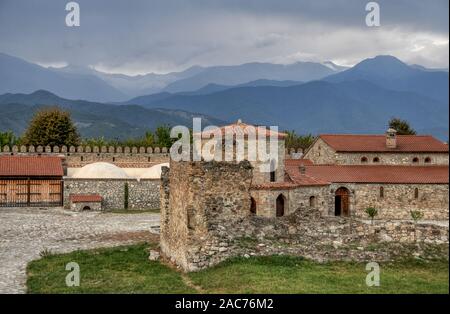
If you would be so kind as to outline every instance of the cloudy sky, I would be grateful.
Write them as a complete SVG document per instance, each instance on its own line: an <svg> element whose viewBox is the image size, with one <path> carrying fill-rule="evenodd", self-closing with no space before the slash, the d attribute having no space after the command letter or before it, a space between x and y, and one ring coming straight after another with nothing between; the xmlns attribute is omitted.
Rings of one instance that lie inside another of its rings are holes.
<svg viewBox="0 0 450 314"><path fill-rule="evenodd" d="M81 26L69 28L65 24L67 0L0 0L0 52L20 57L39 64L60 66L65 64L88 65L107 72L133 74L153 72L162 73L181 70L193 65L226 65L257 61L261 62L290 63L298 61L333 61L339 64L352 65L365 58L381 54L391 54L409 63L415 63L431 67L448 68L449 52L449 0L378 0L381 10L381 26L369 28L365 23L367 1L359 0L129 0L78 0L81 11Z"/></svg>

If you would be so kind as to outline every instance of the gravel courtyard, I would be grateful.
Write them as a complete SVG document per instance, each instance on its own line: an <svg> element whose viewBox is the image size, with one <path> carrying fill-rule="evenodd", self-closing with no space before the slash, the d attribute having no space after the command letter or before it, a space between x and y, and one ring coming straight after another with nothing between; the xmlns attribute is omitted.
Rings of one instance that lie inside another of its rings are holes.
<svg viewBox="0 0 450 314"><path fill-rule="evenodd" d="M80 249L86 249L135 243L158 237L151 231L159 226L159 213L143 213L129 214L86 212L77 213L56 209L45 210L36 208L30 209L10 209L0 208L0 293L26 293L26 266L29 261L39 258L42 251L47 250L57 253L62 253Z"/></svg>

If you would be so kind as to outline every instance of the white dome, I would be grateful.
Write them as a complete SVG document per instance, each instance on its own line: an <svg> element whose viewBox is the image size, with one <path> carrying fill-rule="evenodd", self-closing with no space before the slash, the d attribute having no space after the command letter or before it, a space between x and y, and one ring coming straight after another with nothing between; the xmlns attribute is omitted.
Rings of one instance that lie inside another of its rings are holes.
<svg viewBox="0 0 450 314"><path fill-rule="evenodd" d="M162 170L161 169L163 166L168 167L169 167L169 163L162 163L157 165L156 165L149 168L144 171L140 176L141 179L157 179L161 178L161 174Z"/></svg>
<svg viewBox="0 0 450 314"><path fill-rule="evenodd" d="M112 164L104 162L97 162L95 163L89 164L76 171L73 176L73 178L95 179L99 178L100 179L125 179L130 178L124 170Z"/></svg>

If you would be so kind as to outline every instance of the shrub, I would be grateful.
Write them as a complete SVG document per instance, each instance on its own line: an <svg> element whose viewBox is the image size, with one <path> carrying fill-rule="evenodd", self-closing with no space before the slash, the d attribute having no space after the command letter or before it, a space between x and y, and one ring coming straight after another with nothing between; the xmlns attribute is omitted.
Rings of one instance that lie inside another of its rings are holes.
<svg viewBox="0 0 450 314"><path fill-rule="evenodd" d="M366 214L370 217L371 221L372 225L373 223L374 217L378 214L378 210L376 208L372 207L369 207L365 209Z"/></svg>

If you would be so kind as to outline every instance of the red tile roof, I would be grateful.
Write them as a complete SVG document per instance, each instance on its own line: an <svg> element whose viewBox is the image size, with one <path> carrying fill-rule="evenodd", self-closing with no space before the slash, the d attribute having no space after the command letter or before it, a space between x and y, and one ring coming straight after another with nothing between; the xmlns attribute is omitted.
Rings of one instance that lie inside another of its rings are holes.
<svg viewBox="0 0 450 314"><path fill-rule="evenodd" d="M315 164L309 159L285 159L285 165L288 166L290 166L311 165Z"/></svg>
<svg viewBox="0 0 450 314"><path fill-rule="evenodd" d="M301 185L321 185L333 183L381 183L404 184L449 184L449 166L399 166L381 165L377 166L357 165L313 165L311 166L306 166L303 175L300 171L299 167L286 167L286 171L290 179L295 183Z"/></svg>
<svg viewBox="0 0 450 314"><path fill-rule="evenodd" d="M213 137L217 129L220 130L222 137L225 137L226 131L233 135L242 135L246 137L250 134L254 135L256 139L260 131L266 137L270 137L271 135L276 136L280 139L284 139L287 135L287 134L280 132L276 132L261 126L255 126L244 123L239 121L235 123L214 129L205 131L201 133L202 138L209 138Z"/></svg>
<svg viewBox="0 0 450 314"><path fill-rule="evenodd" d="M70 200L72 203L89 202L101 202L103 197L97 194L92 194L88 195L84 194L71 194L70 196Z"/></svg>
<svg viewBox="0 0 450 314"><path fill-rule="evenodd" d="M0 176L7 177L62 177L64 174L61 158L57 157L43 156L0 156Z"/></svg>
<svg viewBox="0 0 450 314"><path fill-rule="evenodd" d="M444 153L449 151L448 145L429 135L397 135L397 148L386 148L386 135L353 135L331 134L325 134L318 137L321 139L336 151L341 152L421 152L440 152Z"/></svg>

